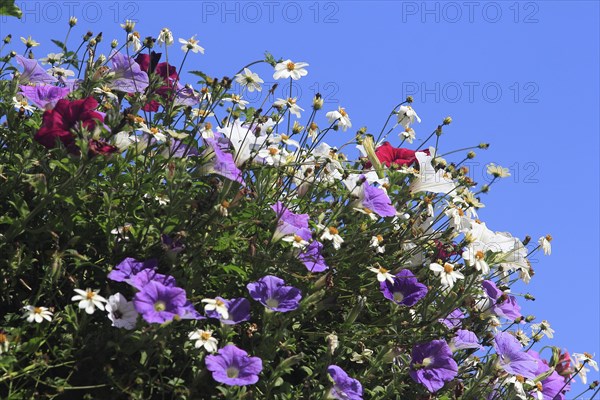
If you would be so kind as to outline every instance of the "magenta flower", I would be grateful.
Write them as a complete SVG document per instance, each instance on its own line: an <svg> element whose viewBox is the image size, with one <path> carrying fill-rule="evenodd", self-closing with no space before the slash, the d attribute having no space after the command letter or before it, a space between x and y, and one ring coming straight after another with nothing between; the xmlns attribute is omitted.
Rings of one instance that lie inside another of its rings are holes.
<svg viewBox="0 0 600 400"><path fill-rule="evenodd" d="M493 304L491 311L498 316L513 320L521 317L520 308L514 296L510 296L499 290L495 283L489 280L484 280L482 283L484 290Z"/></svg>
<svg viewBox="0 0 600 400"><path fill-rule="evenodd" d="M410 307L414 305L426 295L428 291L426 285L420 283L411 271L407 269L403 269L396 275L393 284L387 280L380 282L380 291L383 293L384 297L394 302L399 305L409 306Z"/></svg>
<svg viewBox="0 0 600 400"><path fill-rule="evenodd" d="M445 383L454 379L458 372L458 368L457 364L452 357L452 352L447 343L443 340L434 340L430 342L418 344L413 347L410 366L409 375L417 382L423 384L432 394L443 387Z"/></svg>
<svg viewBox="0 0 600 400"><path fill-rule="evenodd" d="M302 251L298 254L298 258L305 266L310 272L321 272L326 270L329 268L326 264L325 260L321 253L323 249L323 244L317 241L313 241Z"/></svg>
<svg viewBox="0 0 600 400"><path fill-rule="evenodd" d="M42 109L50 109L54 107L59 100L65 98L70 92L69 88L64 88L55 86L53 85L41 84L36 86L22 85L19 86L20 90L24 97L28 99L32 103Z"/></svg>
<svg viewBox="0 0 600 400"><path fill-rule="evenodd" d="M309 214L295 214L288 209L279 201L271 207L277 215L277 225L273 239L275 242L285 236L292 235L297 235L301 237L305 240L309 240L313 236L308 228Z"/></svg>
<svg viewBox="0 0 600 400"><path fill-rule="evenodd" d="M29 59L24 57L20 55L16 55L15 57L17 61L23 68L23 70L20 74L19 79L19 83L23 84L26 83L48 83L48 84L57 82L57 79L49 74L48 72L41 67L36 60Z"/></svg>
<svg viewBox="0 0 600 400"><path fill-rule="evenodd" d="M216 355L207 355L205 361L207 369L212 372L212 376L215 381L232 386L242 386L254 384L259 380L258 376L262 370L262 360L257 357L249 357L246 351L238 348L234 345L230 344L219 350Z"/></svg>
<svg viewBox="0 0 600 400"><path fill-rule="evenodd" d="M218 297L215 298L224 303L227 309L228 313L228 319L223 319L221 315L215 310L206 311L207 317L212 318L220 319L223 324L230 325L234 325L239 323L250 319L250 303L247 299L243 298L236 298L229 300Z"/></svg>
<svg viewBox="0 0 600 400"><path fill-rule="evenodd" d="M125 259L115 266L113 270L108 274L108 278L114 281L119 282L125 282L130 283L127 281L144 269L155 270L157 267L158 263L156 259L152 259L144 261L138 261L130 257L125 258Z"/></svg>
<svg viewBox="0 0 600 400"><path fill-rule="evenodd" d="M500 365L507 373L514 375L521 375L527 378L535 378L538 365L537 360L531 355L524 352L520 343L514 336L507 332L498 332L494 339L494 347L498 356Z"/></svg>
<svg viewBox="0 0 600 400"><path fill-rule="evenodd" d="M331 365L326 369L334 384L329 394L331 398L342 400L362 400L363 389L361 383L357 380L350 377L348 375L343 369L335 365Z"/></svg>
<svg viewBox="0 0 600 400"><path fill-rule="evenodd" d="M173 320L174 317L186 313L183 309L187 302L185 290L178 287L172 287L166 286L161 283L154 281L149 281L135 296L133 301L135 308L148 323L162 323Z"/></svg>
<svg viewBox="0 0 600 400"><path fill-rule="evenodd" d="M249 283L247 287L252 298L259 302L272 311L287 312L297 309L302 296L299 289L289 286L285 286L283 280L274 276L268 275L255 282Z"/></svg>
<svg viewBox="0 0 600 400"><path fill-rule="evenodd" d="M117 52L111 55L112 68L113 78L109 85L111 89L129 93L142 92L149 86L149 79L147 73L141 70L140 65L132 58L126 55Z"/></svg>

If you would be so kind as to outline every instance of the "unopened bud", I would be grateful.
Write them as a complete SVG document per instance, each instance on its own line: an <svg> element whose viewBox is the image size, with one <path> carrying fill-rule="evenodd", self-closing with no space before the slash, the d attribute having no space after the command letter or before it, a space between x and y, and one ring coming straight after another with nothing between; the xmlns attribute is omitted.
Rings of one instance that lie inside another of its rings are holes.
<svg viewBox="0 0 600 400"><path fill-rule="evenodd" d="M476 154L474 151L470 151L467 155L468 160L469 159L471 159L475 158Z"/></svg>
<svg viewBox="0 0 600 400"><path fill-rule="evenodd" d="M483 149L488 149L489 147L489 143L480 143L478 146L478 148Z"/></svg>
<svg viewBox="0 0 600 400"><path fill-rule="evenodd" d="M313 109L315 110L319 110L323 107L324 101L320 93L317 93L313 99Z"/></svg>
<svg viewBox="0 0 600 400"><path fill-rule="evenodd" d="M522 242L524 246L526 246L530 243L531 239L531 236L527 235Z"/></svg>
<svg viewBox="0 0 600 400"><path fill-rule="evenodd" d="M525 319L526 322L529 323L535 320L535 316L533 315L528 315Z"/></svg>
<svg viewBox="0 0 600 400"><path fill-rule="evenodd" d="M97 43L100 43L102 41L103 37L103 33L101 31L96 37L95 39Z"/></svg>
<svg viewBox="0 0 600 400"><path fill-rule="evenodd" d="M87 41L93 36L93 32L89 31L83 36L83 40L86 41Z"/></svg>
<svg viewBox="0 0 600 400"><path fill-rule="evenodd" d="M155 40L153 37L149 36L145 38L143 42L144 46L148 48L148 49L152 49L154 46Z"/></svg>
<svg viewBox="0 0 600 400"><path fill-rule="evenodd" d="M16 57L17 53L15 51L11 51L9 54L10 58L12 58Z"/></svg>
<svg viewBox="0 0 600 400"><path fill-rule="evenodd" d="M528 293L526 294L525 294L524 298L527 300L535 301L536 300L534 296Z"/></svg>
<svg viewBox="0 0 600 400"><path fill-rule="evenodd" d="M299 121L294 121L294 126L293 124L292 132L295 134L299 134L304 128L305 127L301 125L297 122Z"/></svg>
<svg viewBox="0 0 600 400"><path fill-rule="evenodd" d="M489 191L489 185L485 184L487 185L483 185L481 188L481 192L484 193L490 192Z"/></svg>
<svg viewBox="0 0 600 400"><path fill-rule="evenodd" d="M10 43L12 39L12 35L10 34L8 34L3 40L4 43L6 44Z"/></svg>
<svg viewBox="0 0 600 400"><path fill-rule="evenodd" d="M411 96L407 96L406 101L408 103L412 103L413 101L413 97Z"/></svg>
<svg viewBox="0 0 600 400"><path fill-rule="evenodd" d="M117 47L118 45L118 41L115 39L114 38L111 42L111 48L113 49Z"/></svg>
<svg viewBox="0 0 600 400"><path fill-rule="evenodd" d="M96 39L91 39L89 42L89 46L92 47L93 47L97 44Z"/></svg>
<svg viewBox="0 0 600 400"><path fill-rule="evenodd" d="M75 16L71 16L69 19L69 25L70 27L74 27L77 24L78 20Z"/></svg>
<svg viewBox="0 0 600 400"><path fill-rule="evenodd" d="M448 125L452 123L452 118L450 116L446 117L443 121L443 125Z"/></svg>

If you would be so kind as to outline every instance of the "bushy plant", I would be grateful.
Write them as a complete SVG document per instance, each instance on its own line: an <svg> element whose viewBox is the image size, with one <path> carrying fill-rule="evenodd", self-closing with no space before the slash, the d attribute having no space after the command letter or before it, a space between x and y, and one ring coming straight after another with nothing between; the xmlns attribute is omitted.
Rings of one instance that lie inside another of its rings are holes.
<svg viewBox="0 0 600 400"><path fill-rule="evenodd" d="M379 133L361 127L341 148L330 147L324 140L354 128L345 108L326 112L318 94L307 112L292 98L249 105L242 96L258 89L273 92L251 68L260 62L272 66L275 79L295 81L307 74L307 64L271 57L243 66L234 77L212 77L194 69L195 87L182 82L179 75L203 50L195 38L179 41L185 56L176 68L172 32L164 28L158 37L142 39L129 20L123 25L128 42L120 46L114 40L107 55L99 53L102 37L87 33L74 51L65 43L54 41L60 52L39 60L33 58L34 39L24 37L25 52L5 51L12 38L4 39L0 86L0 282L0 328L0 394L1 398L178 399L228 398L233 399L530 399L563 399L577 373L584 382L586 370L597 365L587 353L571 356L554 347L539 355L531 347L553 332L548 323L521 314L520 302L534 297L517 298L509 289L519 279L528 283L533 273L527 258L537 251L551 254L550 236L541 237L533 252L526 249L529 240L490 230L477 216L482 196L509 171L495 164L488 167L492 183L477 185L462 164L487 143L441 155L439 145L452 120L445 117L423 142L432 146L409 149L416 135L411 125L420 121L409 98L394 107ZM232 90L234 80L242 91Z"/></svg>

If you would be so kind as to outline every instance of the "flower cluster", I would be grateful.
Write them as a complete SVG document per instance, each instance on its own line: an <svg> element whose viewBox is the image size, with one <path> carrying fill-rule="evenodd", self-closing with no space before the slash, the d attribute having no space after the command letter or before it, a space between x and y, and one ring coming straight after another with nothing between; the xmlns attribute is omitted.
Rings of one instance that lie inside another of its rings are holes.
<svg viewBox="0 0 600 400"><path fill-rule="evenodd" d="M24 38L25 55L7 54L0 84L0 144L1 214L0 220L1 278L0 308L7 313L0 328L0 356L11 385L0 392L12 398L53 397L67 389L87 390L93 398L197 398L472 399L566 399L573 381L587 382L590 369L599 369L591 354L569 353L556 347L532 348L554 332L549 322L524 314L531 295L518 295L510 290L517 281L528 283L535 274L528 257L537 252L551 254L551 235L542 236L537 242L490 229L478 216L485 194L509 172L498 164L487 167L492 182L479 186L462 162L443 158L457 151L442 151L451 117L445 118L415 147L419 119L410 97L393 108L378 136L365 127L349 136L351 105L322 113L323 99L317 94L310 105L292 97L254 104L245 99L247 92L274 92L257 73L261 67L282 83L303 80L310 64L271 56L242 67L234 77L215 78L193 68L196 84L184 83L184 63L172 65L174 34L168 27L143 40L131 20L123 24L127 43L100 55L101 35L85 34L77 52L60 42L60 51L36 61L31 50L38 42ZM205 53L195 36L179 40L185 62ZM489 146L482 144L469 148L465 160Z"/></svg>

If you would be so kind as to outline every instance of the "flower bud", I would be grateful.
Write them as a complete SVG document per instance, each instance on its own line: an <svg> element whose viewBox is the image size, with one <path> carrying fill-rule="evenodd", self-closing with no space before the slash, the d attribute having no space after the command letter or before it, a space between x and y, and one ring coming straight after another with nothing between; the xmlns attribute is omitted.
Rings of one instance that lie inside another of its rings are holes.
<svg viewBox="0 0 600 400"><path fill-rule="evenodd" d="M482 194L483 193L485 193L489 192L489 185L485 184L487 185L483 185L481 189Z"/></svg>
<svg viewBox="0 0 600 400"><path fill-rule="evenodd" d="M89 31L83 36L83 40L84 42L87 41L93 36L93 32Z"/></svg>
<svg viewBox="0 0 600 400"><path fill-rule="evenodd" d="M536 300L534 296L528 293L526 294L525 294L524 298L527 300L535 301Z"/></svg>
<svg viewBox="0 0 600 400"><path fill-rule="evenodd" d="M333 355L339 344L338 338L336 334L334 333L330 333L326 338L328 348L328 352L332 355Z"/></svg>
<svg viewBox="0 0 600 400"><path fill-rule="evenodd" d="M467 155L468 160L469 159L471 159L475 158L476 154L474 151L470 151Z"/></svg>
<svg viewBox="0 0 600 400"><path fill-rule="evenodd" d="M443 125L448 125L452 123L452 118L450 116L446 117L443 121Z"/></svg>
<svg viewBox="0 0 600 400"><path fill-rule="evenodd" d="M135 22L130 20L126 20L124 24L121 24L121 27L128 33L134 32L133 31L135 26Z"/></svg>
<svg viewBox="0 0 600 400"><path fill-rule="evenodd" d="M10 34L8 34L3 40L4 43L6 44L10 43L12 39L12 35Z"/></svg>
<svg viewBox="0 0 600 400"><path fill-rule="evenodd" d="M320 110L323 107L324 101L320 93L317 93L313 99L313 108L316 112L316 110Z"/></svg>
<svg viewBox="0 0 600 400"><path fill-rule="evenodd" d="M143 42L143 45L149 49L152 49L154 46L155 40L153 37L149 36L145 38Z"/></svg>
<svg viewBox="0 0 600 400"><path fill-rule="evenodd" d="M115 39L114 38L111 42L111 48L114 49L118 46L118 41Z"/></svg>
<svg viewBox="0 0 600 400"><path fill-rule="evenodd" d="M69 25L70 27L74 27L77 24L78 20L75 16L71 16L69 19Z"/></svg>
<svg viewBox="0 0 600 400"><path fill-rule="evenodd" d="M10 58L12 58L16 57L17 53L15 51L11 51L9 54Z"/></svg>
<svg viewBox="0 0 600 400"><path fill-rule="evenodd" d="M531 236L527 235L522 242L524 246L526 246L530 243L531 239Z"/></svg>
<svg viewBox="0 0 600 400"><path fill-rule="evenodd" d="M533 321L534 319L535 321L535 316L533 315L528 315L525 319L526 322L529 323Z"/></svg>
<svg viewBox="0 0 600 400"><path fill-rule="evenodd" d="M413 101L413 97L411 96L407 96L406 101L408 103L412 103Z"/></svg>
<svg viewBox="0 0 600 400"><path fill-rule="evenodd" d="M91 39L89 42L89 47L93 47L97 44L96 39Z"/></svg>
<svg viewBox="0 0 600 400"><path fill-rule="evenodd" d="M99 43L102 41L103 37L103 33L101 32L96 36L95 40L98 44Z"/></svg>
<svg viewBox="0 0 600 400"><path fill-rule="evenodd" d="M483 149L488 149L489 147L489 143L480 143L478 146L478 148Z"/></svg>
<svg viewBox="0 0 600 400"><path fill-rule="evenodd" d="M292 133L297 134L299 134L304 128L305 127L301 125L297 122L299 121L294 121L294 124L292 128Z"/></svg>
<svg viewBox="0 0 600 400"><path fill-rule="evenodd" d="M366 135L364 139L362 144L367 154L367 157L374 167L379 177L379 178L383 178L382 164L376 154L374 141L372 135Z"/></svg>

